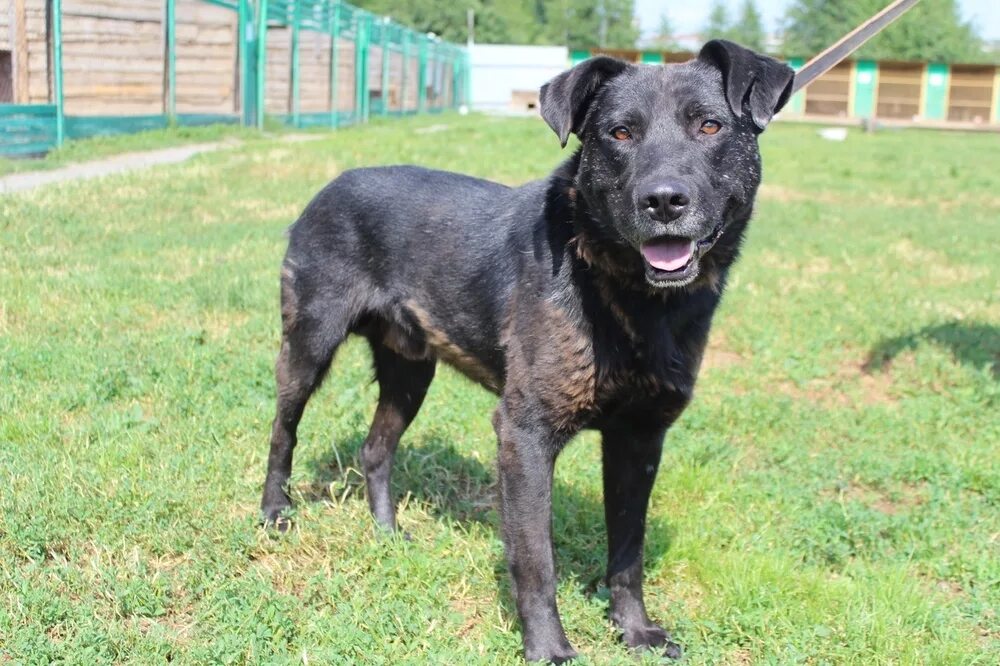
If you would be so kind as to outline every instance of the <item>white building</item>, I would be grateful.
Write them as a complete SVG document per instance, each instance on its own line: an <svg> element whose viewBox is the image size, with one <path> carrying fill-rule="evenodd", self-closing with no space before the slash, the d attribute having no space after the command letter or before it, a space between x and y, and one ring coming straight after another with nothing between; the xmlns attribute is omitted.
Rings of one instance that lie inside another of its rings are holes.
<svg viewBox="0 0 1000 666"><path fill-rule="evenodd" d="M546 82L569 67L568 48L560 46L492 45L476 44L470 48L471 84L471 105L473 110L500 113L538 113L538 90Z"/></svg>

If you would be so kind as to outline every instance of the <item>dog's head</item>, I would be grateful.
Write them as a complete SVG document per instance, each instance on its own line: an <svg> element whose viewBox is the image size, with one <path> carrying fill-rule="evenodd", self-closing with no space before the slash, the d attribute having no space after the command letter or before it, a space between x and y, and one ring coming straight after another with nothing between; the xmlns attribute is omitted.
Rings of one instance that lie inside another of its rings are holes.
<svg viewBox="0 0 1000 666"><path fill-rule="evenodd" d="M757 137L789 98L794 71L778 61L724 40L707 42L697 59L683 64L661 66L633 65L608 57L594 57L557 76L541 88L541 114L565 146L571 132L582 141L576 185L598 233L608 240L634 249L634 261L644 263L646 281L655 287L678 287L692 283L700 273L702 261L733 222L748 220L761 176Z"/></svg>

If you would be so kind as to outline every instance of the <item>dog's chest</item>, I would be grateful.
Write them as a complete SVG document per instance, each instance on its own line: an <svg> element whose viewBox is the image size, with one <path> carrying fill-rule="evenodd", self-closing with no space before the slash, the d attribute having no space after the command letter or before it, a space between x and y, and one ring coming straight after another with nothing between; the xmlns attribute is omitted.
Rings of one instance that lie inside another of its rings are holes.
<svg viewBox="0 0 1000 666"><path fill-rule="evenodd" d="M677 340L668 329L655 328L637 333L611 330L594 336L595 358L598 376L595 386L595 397L598 409L603 412L615 409L646 406L654 410L665 404L673 405L680 398L686 399L692 391L694 379L694 369L699 362Z"/></svg>
<svg viewBox="0 0 1000 666"><path fill-rule="evenodd" d="M673 412L677 405L690 397L698 360L665 326L623 318L624 312L588 320L574 318L557 309L550 309L546 316L549 334L541 345L537 346L528 367L529 384L556 423L569 428L582 427L600 416L615 412L635 410Z"/></svg>

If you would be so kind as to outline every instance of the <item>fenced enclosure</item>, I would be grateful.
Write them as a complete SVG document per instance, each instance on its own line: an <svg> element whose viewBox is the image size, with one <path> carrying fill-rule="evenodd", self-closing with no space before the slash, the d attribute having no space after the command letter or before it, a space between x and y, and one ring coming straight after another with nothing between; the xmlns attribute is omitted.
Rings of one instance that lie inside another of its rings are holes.
<svg viewBox="0 0 1000 666"><path fill-rule="evenodd" d="M371 115L399 115L453 108L467 101L468 64L466 50L337 0L6 0L0 7L0 155L41 154L69 139L183 125L234 123L262 127L269 121L296 127L337 126L367 121Z"/></svg>

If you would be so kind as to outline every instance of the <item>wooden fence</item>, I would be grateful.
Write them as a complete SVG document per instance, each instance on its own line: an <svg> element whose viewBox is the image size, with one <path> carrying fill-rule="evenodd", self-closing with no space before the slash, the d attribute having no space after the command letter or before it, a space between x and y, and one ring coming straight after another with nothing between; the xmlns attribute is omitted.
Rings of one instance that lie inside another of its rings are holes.
<svg viewBox="0 0 1000 666"><path fill-rule="evenodd" d="M241 123L262 128L267 121L300 127L322 125L333 127L367 120L372 115L399 115L453 108L467 101L468 64L466 50L336 0L0 0L0 155L43 153L67 139L160 128L175 124Z"/></svg>

